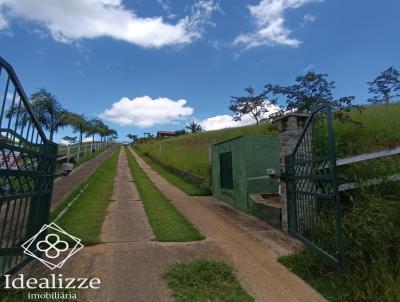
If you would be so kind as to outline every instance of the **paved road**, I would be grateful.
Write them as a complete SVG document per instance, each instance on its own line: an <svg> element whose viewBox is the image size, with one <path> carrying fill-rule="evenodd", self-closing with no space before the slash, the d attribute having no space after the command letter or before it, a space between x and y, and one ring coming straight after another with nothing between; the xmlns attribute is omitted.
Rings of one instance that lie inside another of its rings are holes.
<svg viewBox="0 0 400 302"><path fill-rule="evenodd" d="M73 171L67 176L59 178L55 181L51 204L51 209L53 209L63 201L76 187L87 179L112 153L115 147L113 145L93 159L86 162Z"/></svg>

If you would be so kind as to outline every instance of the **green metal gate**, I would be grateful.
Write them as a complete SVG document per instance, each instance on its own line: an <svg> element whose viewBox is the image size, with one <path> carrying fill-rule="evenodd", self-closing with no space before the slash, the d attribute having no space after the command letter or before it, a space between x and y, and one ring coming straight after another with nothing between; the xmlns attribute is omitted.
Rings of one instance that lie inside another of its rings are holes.
<svg viewBox="0 0 400 302"><path fill-rule="evenodd" d="M48 141L34 113L31 108L27 97L13 69L4 59L0 57L0 100L1 104L0 111L0 276L14 272L31 259L22 252L21 244L38 232L44 224L48 223L55 168L55 162L57 151L57 145Z"/></svg>
<svg viewBox="0 0 400 302"><path fill-rule="evenodd" d="M288 220L288 230L306 244L316 251L325 260L339 269L344 267L341 214L341 205L338 191L336 167L336 160L332 114L330 107L324 106L312 112L306 123L304 130L292 154L288 155L285 159L287 194Z"/></svg>

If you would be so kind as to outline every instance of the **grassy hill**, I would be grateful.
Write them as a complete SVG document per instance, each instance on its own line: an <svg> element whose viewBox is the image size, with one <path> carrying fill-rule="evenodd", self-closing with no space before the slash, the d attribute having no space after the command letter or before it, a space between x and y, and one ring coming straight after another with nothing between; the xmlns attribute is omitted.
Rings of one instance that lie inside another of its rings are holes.
<svg viewBox="0 0 400 302"><path fill-rule="evenodd" d="M184 135L178 137L160 140L155 140L138 146L139 150L152 156L171 166L187 171L192 174L200 176L204 178L209 178L210 172L208 156L209 148L212 144L243 135L276 135L276 130L268 129L268 125L263 124L258 126L256 125L212 131Z"/></svg>
<svg viewBox="0 0 400 302"><path fill-rule="evenodd" d="M271 125L265 124L255 125L184 135L179 137L161 140L155 140L138 146L141 152L147 153L152 156L171 166L175 167L206 178L210 178L210 170L208 160L209 147L213 144L219 142L242 135L278 135ZM335 134L338 156L340 157L388 148L400 146L400 103L387 105L378 105L366 106L366 110L361 113L354 111L350 113L352 119L361 123L361 126L357 126L353 123L341 123L335 120Z"/></svg>

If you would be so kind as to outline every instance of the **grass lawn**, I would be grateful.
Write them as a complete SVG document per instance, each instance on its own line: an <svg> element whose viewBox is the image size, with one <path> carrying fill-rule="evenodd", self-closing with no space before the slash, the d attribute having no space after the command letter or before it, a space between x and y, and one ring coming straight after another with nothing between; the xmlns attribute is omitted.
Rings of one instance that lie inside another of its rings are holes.
<svg viewBox="0 0 400 302"><path fill-rule="evenodd" d="M185 242L205 239L199 232L172 204L158 189L139 166L128 148L127 147L126 152L130 169L141 199L143 202L144 208L157 241L170 242Z"/></svg>
<svg viewBox="0 0 400 302"><path fill-rule="evenodd" d="M156 162L141 152L139 152L141 156L152 169L156 171L165 178L168 182L177 187L183 191L187 194L191 196L205 196L210 195L210 190L205 187L201 187L198 185L193 183L186 179L182 176L175 174L167 168Z"/></svg>
<svg viewBox="0 0 400 302"><path fill-rule="evenodd" d="M88 186L85 191L81 194L79 198L57 222L57 224L71 234L80 238L83 244L95 244L100 242L100 237L101 227L106 214L107 207L112 194L113 184L113 180L116 172L120 148L121 147L117 146L112 156L104 162L88 180ZM77 193L77 189L68 196L67 201L73 199ZM60 205L65 207L69 202ZM57 208L56 211L62 211ZM54 217L55 213L51 216Z"/></svg>
<svg viewBox="0 0 400 302"><path fill-rule="evenodd" d="M348 123L342 123L338 121L334 121L335 135L335 141L338 157L342 157L376 151L400 146L400 103L394 103L387 105L370 105L365 107L366 109L361 113L354 111L350 112L350 117L354 120L361 123L361 127Z"/></svg>
<svg viewBox="0 0 400 302"><path fill-rule="evenodd" d="M171 266L164 275L165 280L172 291L177 302L195 301L202 302L215 301L224 302L232 301L243 302L253 301L255 300L244 291L235 276L231 267L222 261L202 259L193 262L185 263L179 263Z"/></svg>

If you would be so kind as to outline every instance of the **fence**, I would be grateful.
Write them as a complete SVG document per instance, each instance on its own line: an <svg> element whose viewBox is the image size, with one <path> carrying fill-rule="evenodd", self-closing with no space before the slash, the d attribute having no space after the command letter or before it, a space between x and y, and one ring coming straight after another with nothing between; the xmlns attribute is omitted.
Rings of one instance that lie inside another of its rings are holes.
<svg viewBox="0 0 400 302"><path fill-rule="evenodd" d="M106 142L96 141L94 142L88 142L80 144L79 143L66 145L60 145L58 149L58 154L57 161L63 161L70 162L71 158L74 158L77 162L82 156L86 157L88 153L91 153L103 150L113 142Z"/></svg>

